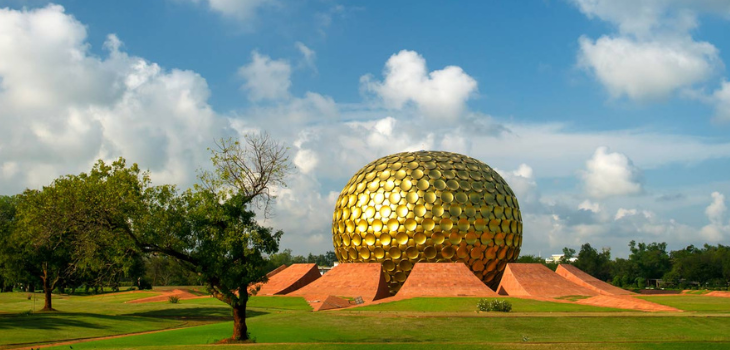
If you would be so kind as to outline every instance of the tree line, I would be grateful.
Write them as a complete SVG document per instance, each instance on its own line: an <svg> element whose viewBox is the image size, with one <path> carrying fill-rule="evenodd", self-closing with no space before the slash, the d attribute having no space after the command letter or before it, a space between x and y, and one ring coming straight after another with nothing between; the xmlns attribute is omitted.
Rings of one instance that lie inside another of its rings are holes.
<svg viewBox="0 0 730 350"><path fill-rule="evenodd" d="M286 148L265 134L246 136L241 140L221 139L211 151L212 171L201 171L198 175L199 182L189 189L181 191L172 185L152 185L149 172L142 172L136 164L128 165L123 157L109 164L100 159L88 173L62 176L40 189L30 189L13 196L0 196L0 285L5 286L22 283L27 286L40 286L45 295L44 310L53 311L52 292L57 287L92 286L113 286L133 276L141 276L146 265L164 269L182 268L187 272L180 275L197 280L215 297L231 306L234 320L233 339L241 340L249 338L245 318L249 285L264 281L270 255L277 253L283 232L262 226L256 220L255 209L267 215L274 188L285 187L284 179L291 170Z"/></svg>
<svg viewBox="0 0 730 350"><path fill-rule="evenodd" d="M688 289L695 288L718 289L727 289L730 285L730 247L719 244L715 246L706 244L702 247L689 246L680 250L668 251L666 242L638 243L632 240L628 244L630 251L628 258L621 258L611 259L610 248L604 248L599 251L587 243L582 245L578 253L572 248L564 248L561 263L568 263L572 257L578 258L572 264L587 273L599 279L620 287L633 289L650 287ZM546 263L544 259L531 255L519 256L518 262L543 263L554 270L559 263Z"/></svg>

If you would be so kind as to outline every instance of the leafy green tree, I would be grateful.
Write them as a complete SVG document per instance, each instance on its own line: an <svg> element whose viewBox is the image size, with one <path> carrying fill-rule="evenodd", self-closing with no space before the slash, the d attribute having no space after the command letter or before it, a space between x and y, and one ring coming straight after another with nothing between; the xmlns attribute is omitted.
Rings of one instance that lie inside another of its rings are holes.
<svg viewBox="0 0 730 350"><path fill-rule="evenodd" d="M534 255L520 255L516 261L514 262L519 263L539 263L544 264L545 260L542 258L538 257Z"/></svg>
<svg viewBox="0 0 730 350"><path fill-rule="evenodd" d="M570 259L571 259L576 256L575 255L576 252L575 249L564 247L563 250L563 256L561 259L561 263L570 263Z"/></svg>
<svg viewBox="0 0 730 350"><path fill-rule="evenodd" d="M600 253L588 243L581 246L581 249L573 265L585 272L603 281L607 281L612 278L611 271L610 249L604 248Z"/></svg>
<svg viewBox="0 0 730 350"><path fill-rule="evenodd" d="M26 190L20 197L17 212L17 224L11 241L23 261L15 266L18 271L25 271L41 280L45 296L44 310L52 310L52 292L57 284L80 279L95 285L112 285L135 264L136 250L118 239L118 225L128 221L140 209L141 198L137 178L140 170L135 166L127 168L124 160L120 159L110 164L99 161L88 174L62 176L40 190Z"/></svg>
<svg viewBox="0 0 730 350"><path fill-rule="evenodd" d="M671 252L670 257L672 265L671 270L664 275L664 279L668 282L672 284L678 285L682 282L697 282L703 286L726 287L730 278L728 267L730 267L730 249L724 245L713 246L705 244L704 247L700 248L691 245L683 249Z"/></svg>
<svg viewBox="0 0 730 350"><path fill-rule="evenodd" d="M11 241L11 235L13 232L17 207L17 197L13 196L6 196L2 195L0 198L0 292L12 290L12 286L17 279L16 273L14 271L14 262L17 258L17 253L13 248Z"/></svg>
<svg viewBox="0 0 730 350"><path fill-rule="evenodd" d="M671 270L671 263L669 255L666 250L666 242L658 243L655 242L650 244L638 243L632 240L629 244L630 252L629 261L635 266L637 277L641 277L647 279L658 279Z"/></svg>
<svg viewBox="0 0 730 350"><path fill-rule="evenodd" d="M286 149L265 135L246 137L243 144L231 139L219 141L217 149L212 150L213 172L202 172L200 186L180 193L172 186L151 187L145 190L146 209L133 225L126 225L124 229L128 236L142 251L160 253L175 258L184 266L199 275L212 295L232 307L234 319L233 340L248 340L248 331L245 318L248 299L248 286L266 279L266 256L276 252L283 232L259 225L255 219L254 206L267 213L273 196L272 188L284 186L284 178L291 171Z"/></svg>

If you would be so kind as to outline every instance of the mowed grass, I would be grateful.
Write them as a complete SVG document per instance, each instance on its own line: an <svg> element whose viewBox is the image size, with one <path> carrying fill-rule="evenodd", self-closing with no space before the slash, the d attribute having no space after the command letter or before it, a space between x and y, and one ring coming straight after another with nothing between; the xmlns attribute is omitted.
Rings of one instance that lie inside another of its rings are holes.
<svg viewBox="0 0 730 350"><path fill-rule="evenodd" d="M721 313L730 313L730 298L708 296L688 294L684 294L680 295L654 296L640 296L639 298L656 303L673 307L686 311Z"/></svg>
<svg viewBox="0 0 730 350"><path fill-rule="evenodd" d="M42 294L35 294L36 300L27 300L27 293L0 293L0 348L15 344L44 343L68 339L89 338L173 328L204 322L217 322L231 320L230 308L221 302L206 304L181 303L173 304L167 302L134 304L124 302L156 295L160 293L149 292L127 293L123 292L88 296L54 296L53 305L57 312L39 312L43 305Z"/></svg>
<svg viewBox="0 0 730 350"><path fill-rule="evenodd" d="M725 342L665 343L559 343L551 344L528 342L517 343L483 343L479 344L469 343L432 343L426 344L416 343L383 343L376 346L372 344L324 344L320 343L312 344L255 344L256 349L275 350L370 350L374 349L395 350L471 350L475 349L496 350L655 350L725 350L730 348L730 343ZM165 345L167 346L141 347L143 349L170 350L187 350L200 349L201 345ZM242 345L215 345L214 349L241 349Z"/></svg>
<svg viewBox="0 0 730 350"><path fill-rule="evenodd" d="M481 298L465 298L416 298L354 308L342 310L341 312L444 312L461 313L476 312L476 307L477 303ZM540 312L608 312L627 311L625 310L567 303L539 301L527 299L513 298L506 298L485 298L488 299L505 299L512 303L512 312L516 313L529 312L527 313Z"/></svg>
<svg viewBox="0 0 730 350"><path fill-rule="evenodd" d="M266 348L279 349L297 348L344 349L356 347L412 349L481 348L523 348L515 345L525 343L541 343L540 348L589 348L600 349L627 348L625 343L630 343L632 349L657 349L656 342L683 343L682 349L706 349L721 341L725 347L730 343L730 323L726 317L501 317L390 317L357 316L333 312L292 312L264 314L248 319L249 329L257 344L274 343ZM147 348L163 349L186 345L207 344L229 337L232 331L232 322L215 324L157 333L75 344L74 349L132 348ZM549 347L544 344L559 344L561 347ZM583 343L595 343L589 347ZM658 347L670 349L678 347Z"/></svg>
<svg viewBox="0 0 730 350"><path fill-rule="evenodd" d="M420 298L350 309L313 312L303 298L289 297L254 297L250 300L247 323L257 346L267 349L449 349L603 349L730 349L730 318L723 307L728 298L693 296L672 296L668 297L653 297L665 302L674 298L710 298L700 313L673 313L613 312L624 311L574 304L508 298L513 304L513 313L476 313L476 302L481 298ZM134 321L139 327L166 328L165 322L179 322L181 326L189 319L210 319L216 323L159 332L72 344L74 349L195 349L231 336L230 307L212 298L184 300L179 305L165 302L144 304L124 304L124 295L118 294L101 301L90 297L68 298L63 306L70 308L87 306L87 314L65 312L24 316L20 314L0 316L0 344L9 344L4 336L13 333L35 336L46 332L41 330L48 325L55 337L62 337L62 330L77 337L73 331L129 333ZM24 301L6 300L0 293L0 310ZM109 306L116 314L104 314L91 308ZM37 316L45 322L34 326L32 318ZM697 302L686 304L697 310ZM56 349L68 349L70 345L60 345ZM217 348L241 347L216 345ZM126 312L118 312L127 307L132 308Z"/></svg>

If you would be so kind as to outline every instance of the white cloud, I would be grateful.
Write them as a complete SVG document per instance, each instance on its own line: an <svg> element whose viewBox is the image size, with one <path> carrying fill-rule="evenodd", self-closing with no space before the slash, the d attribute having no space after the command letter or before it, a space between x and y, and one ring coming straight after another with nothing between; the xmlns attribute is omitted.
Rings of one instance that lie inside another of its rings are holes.
<svg viewBox="0 0 730 350"><path fill-rule="evenodd" d="M638 194L642 192L641 177L641 172L626 155L617 152L609 153L608 147L599 147L595 152L592 158L586 162L586 170L581 174L587 194L595 198L604 198L613 196L617 196Z"/></svg>
<svg viewBox="0 0 730 350"><path fill-rule="evenodd" d="M730 121L730 82L726 81L723 81L720 88L715 91L713 95L713 101L715 105L715 121L726 122Z"/></svg>
<svg viewBox="0 0 730 350"><path fill-rule="evenodd" d="M299 50L303 57L303 65L311 69L312 69L316 74L317 70L315 62L316 58L316 52L302 43L300 42L296 42L295 45L298 50Z"/></svg>
<svg viewBox="0 0 730 350"><path fill-rule="evenodd" d="M700 234L702 237L710 242L719 242L725 239L730 233L730 223L725 223L724 219L727 208L725 204L725 199L724 195L718 192L711 193L712 201L710 205L705 209L705 213L710 223L701 229Z"/></svg>
<svg viewBox="0 0 730 350"><path fill-rule="evenodd" d="M410 103L414 104L422 114L435 119L457 119L465 109L466 101L477 92L477 81L456 66L448 66L441 70L429 72L426 66L426 60L416 52L403 50L391 56L386 63L383 74L384 82L374 81L371 75L361 76L361 85L364 90L375 93L383 101L386 108L401 109Z"/></svg>
<svg viewBox="0 0 730 350"><path fill-rule="evenodd" d="M705 12L730 15L730 3L724 1L708 0L689 1L685 0L572 0L574 4L589 18L598 18L613 24L618 28L618 34L611 36L603 36L595 41L584 36L579 39L580 47L578 58L578 65L590 71L614 98L625 96L638 102L666 98L675 92L705 82L723 68L717 48L708 42L696 41L691 37L691 31L698 26L698 15Z"/></svg>
<svg viewBox="0 0 730 350"><path fill-rule="evenodd" d="M616 213L614 219L615 220L619 220L627 216L632 216L637 214L639 212L635 209L631 209L619 208Z"/></svg>
<svg viewBox="0 0 730 350"><path fill-rule="evenodd" d="M227 122L215 114L207 103L209 91L205 80L192 71L166 70L153 63L121 51L122 43L116 36L110 34L105 44L107 56L102 58L89 54L85 26L64 11L62 6L50 5L43 8L19 11L0 8L0 103L3 107L0 111L0 163L3 169L0 193L16 193L24 188L45 185L58 175L87 171L97 158L109 160L122 156L152 171L152 179L161 182L171 182L183 185L193 183L196 169L207 162L206 149L216 136L223 135Z"/></svg>
<svg viewBox="0 0 730 350"><path fill-rule="evenodd" d="M596 17L615 24L623 35L633 35L639 37L653 36L657 33L685 33L697 26L697 16L701 13L709 13L730 16L730 3L721 0L581 0L571 0L579 9L583 13L590 18Z"/></svg>
<svg viewBox="0 0 730 350"><path fill-rule="evenodd" d="M585 200L578 205L578 209L590 211L594 213L598 213L601 212L601 208L600 203L596 202L592 202L589 200Z"/></svg>
<svg viewBox="0 0 730 350"><path fill-rule="evenodd" d="M639 41L624 37L615 38L604 36L595 41L585 37L580 37L579 65L593 72L598 80L606 87L612 97L617 98L624 95L634 100L652 100L666 97L681 88L705 81L721 64L718 55L718 50L712 45L706 42L697 42L690 40Z"/></svg>
<svg viewBox="0 0 730 350"><path fill-rule="evenodd" d="M260 8L267 5L276 5L277 2L273 0L186 0L197 4L201 2L205 4L212 10L224 16L242 21L251 20Z"/></svg>
<svg viewBox="0 0 730 350"><path fill-rule="evenodd" d="M238 73L240 77L244 78L247 82L241 88L247 92L250 100L255 101L284 99L289 97L289 89L291 85L290 74L291 76L291 66L284 60L273 60L268 56L259 54L257 51L252 51L252 62L239 68Z"/></svg>
<svg viewBox="0 0 730 350"><path fill-rule="evenodd" d="M724 215L727 210L725 203L725 199L724 195L718 192L713 192L711 195L714 201L706 208L705 212L708 218L712 224L718 225L722 225L724 217Z"/></svg>

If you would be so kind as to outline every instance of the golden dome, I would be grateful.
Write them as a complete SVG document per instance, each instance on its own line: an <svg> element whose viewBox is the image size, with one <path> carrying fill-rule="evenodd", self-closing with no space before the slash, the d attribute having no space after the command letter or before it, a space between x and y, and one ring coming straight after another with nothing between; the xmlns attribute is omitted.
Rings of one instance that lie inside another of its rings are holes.
<svg viewBox="0 0 730 350"><path fill-rule="evenodd" d="M352 177L342 191L335 206L332 229L335 252L340 262L381 262L391 293L396 293L405 280L417 261L438 262L462 261L483 281L494 289L498 284L506 264L517 259L522 241L522 222L518 202L509 186L499 174L487 165L473 158L451 152L420 151L399 153L378 159L365 166Z"/></svg>

